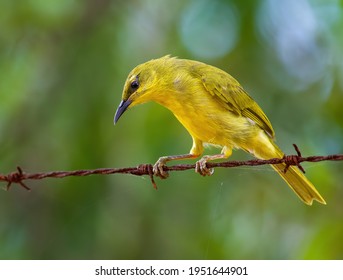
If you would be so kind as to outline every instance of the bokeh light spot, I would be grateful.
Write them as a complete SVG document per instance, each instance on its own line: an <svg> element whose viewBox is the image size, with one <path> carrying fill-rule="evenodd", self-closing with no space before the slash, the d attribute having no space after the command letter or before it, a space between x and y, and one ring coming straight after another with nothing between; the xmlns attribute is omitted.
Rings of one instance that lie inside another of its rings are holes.
<svg viewBox="0 0 343 280"><path fill-rule="evenodd" d="M230 52L236 44L239 32L238 31L239 26L237 16L232 5L231 5L226 2L202 0L203 1L192 1L189 6L186 7L182 16L180 30L182 40L187 49L195 55L201 58L215 58L223 56Z"/></svg>

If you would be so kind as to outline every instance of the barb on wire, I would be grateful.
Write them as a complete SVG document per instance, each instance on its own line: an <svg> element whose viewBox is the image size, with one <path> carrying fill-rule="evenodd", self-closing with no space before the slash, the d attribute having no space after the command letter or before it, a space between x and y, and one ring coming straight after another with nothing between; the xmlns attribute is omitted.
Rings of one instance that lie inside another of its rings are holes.
<svg viewBox="0 0 343 280"><path fill-rule="evenodd" d="M19 184L19 185L29 191L31 189L22 181L31 180L39 180L47 178L61 178L73 176L86 176L98 174L101 175L106 175L119 173L124 174L130 174L140 176L147 175L150 177L153 187L157 190L157 186L154 180L153 167L151 164L141 164L136 167L116 168L103 168L87 170L61 171L57 171L37 173L26 173L19 167L17 167L17 171L7 174L0 174L0 181L7 182L6 190L9 190L13 183ZM337 154L325 156L315 156L303 157L298 147L294 143L293 145L298 155L286 155L282 158L277 158L266 160L255 159L244 161L230 161L217 163L207 162L207 168L214 168L218 167L231 168L241 166L254 166L272 164L278 164L282 163L286 164L284 171L286 173L290 165L297 166L301 171L305 173L305 171L301 165L302 162L336 161L343 161L343 154ZM163 167L165 171L182 171L196 168L194 164L178 164L180 165L168 166Z"/></svg>

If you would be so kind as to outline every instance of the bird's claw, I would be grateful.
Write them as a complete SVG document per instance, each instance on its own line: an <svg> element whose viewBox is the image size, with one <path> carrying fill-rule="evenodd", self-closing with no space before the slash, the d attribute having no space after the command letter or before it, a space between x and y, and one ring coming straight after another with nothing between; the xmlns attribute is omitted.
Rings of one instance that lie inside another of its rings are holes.
<svg viewBox="0 0 343 280"><path fill-rule="evenodd" d="M206 164L207 162L207 158L205 157L202 158L196 162L195 171L201 175L204 176L211 176L214 172L214 168L208 168Z"/></svg>
<svg viewBox="0 0 343 280"><path fill-rule="evenodd" d="M161 178L162 179L166 179L169 175L168 171L166 171L165 172L164 167L167 161L167 157L160 157L156 163L155 163L153 167L153 171L154 175Z"/></svg>

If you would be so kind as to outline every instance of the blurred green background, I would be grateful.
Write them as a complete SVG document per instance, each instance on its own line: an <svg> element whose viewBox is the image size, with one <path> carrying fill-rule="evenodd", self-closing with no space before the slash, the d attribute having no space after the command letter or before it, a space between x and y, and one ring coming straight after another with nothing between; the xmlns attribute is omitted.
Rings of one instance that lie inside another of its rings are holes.
<svg viewBox="0 0 343 280"><path fill-rule="evenodd" d="M0 0L0 173L12 172L18 164L27 172L135 166L141 163L154 163L159 156L187 153L191 146L191 138L170 112L156 104L147 104L133 109L126 113L114 128L113 121L114 112L120 101L123 84L129 71L138 64L167 54L202 61L225 70L237 78L269 116L276 132L278 145L288 154L293 153L292 143L296 143L304 155L323 155L343 152L343 4L337 0L180 1L126 0L51 1L35 0L12 1ZM343 162L303 163L309 177L328 202L327 206L316 204L310 207L302 203L279 177L267 166L216 170L214 176L204 178L191 171L173 173L167 180L156 179L159 189L155 192L148 177L117 175L28 181L31 193L14 185L10 192L0 191L0 259L343 259ZM251 159L243 151L236 151L231 159ZM216 153L217 149L208 149L207 153Z"/></svg>

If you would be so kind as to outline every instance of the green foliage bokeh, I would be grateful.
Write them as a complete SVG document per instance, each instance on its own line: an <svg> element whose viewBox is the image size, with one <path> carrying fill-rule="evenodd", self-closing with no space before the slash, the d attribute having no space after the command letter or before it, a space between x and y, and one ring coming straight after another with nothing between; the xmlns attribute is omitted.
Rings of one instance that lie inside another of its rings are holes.
<svg viewBox="0 0 343 280"><path fill-rule="evenodd" d="M172 1L135 0L41 1L4 1L0 2L0 173L8 173L20 166L27 172L135 166L141 163L154 163L159 156L187 153L191 146L191 138L169 111L155 104L147 104L127 111L114 128L113 118L127 74L137 64L166 54L202 61L224 69L234 76L262 107L272 122L279 146L287 153L293 153L292 143L297 143L304 155L343 153L343 32L343 7L340 1L303 0L299 1L260 0L256 1ZM343 253L343 182L342 162L304 163L307 174L327 201L327 206L316 204L309 208L297 198L280 178L269 167L251 167L216 170L214 176L203 178L192 171L172 173L168 180L157 180L158 192L153 189L149 178L124 175L96 176L80 178L50 179L26 182L33 190L29 192L15 186L8 192L0 192L0 259L343 259ZM236 150L233 159L246 159L250 156ZM207 153L216 153L217 149L207 149Z"/></svg>

